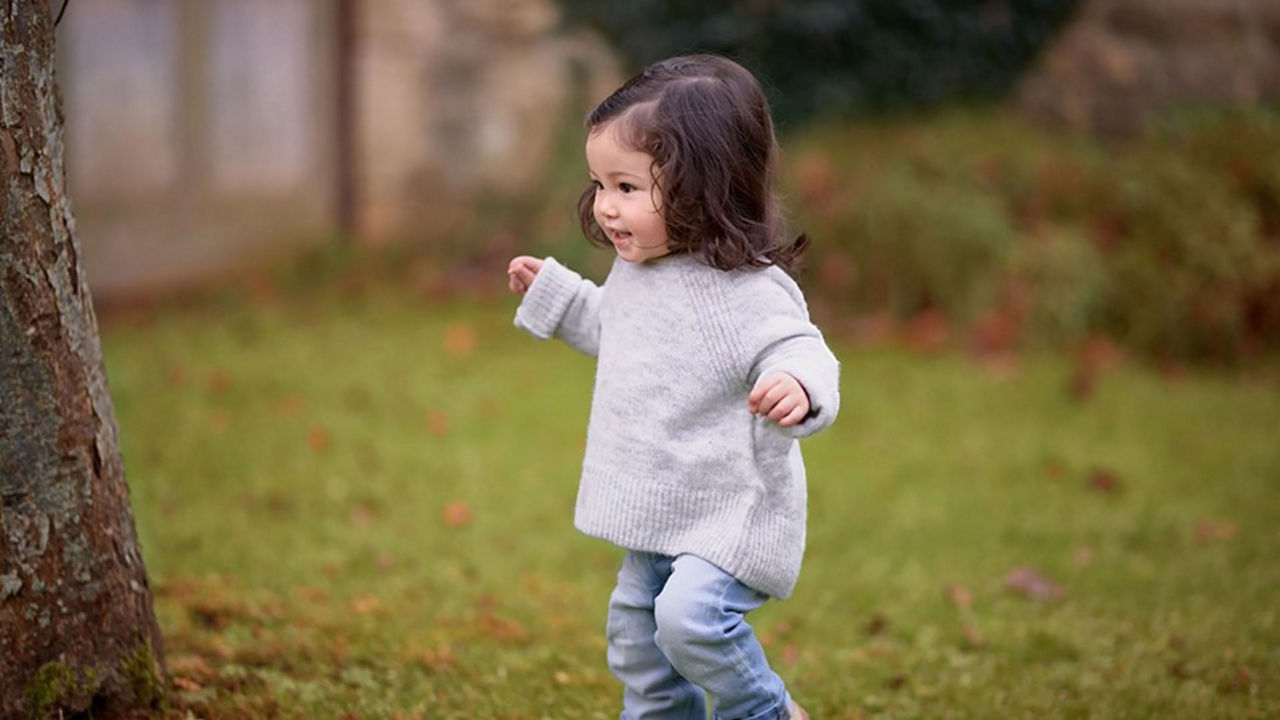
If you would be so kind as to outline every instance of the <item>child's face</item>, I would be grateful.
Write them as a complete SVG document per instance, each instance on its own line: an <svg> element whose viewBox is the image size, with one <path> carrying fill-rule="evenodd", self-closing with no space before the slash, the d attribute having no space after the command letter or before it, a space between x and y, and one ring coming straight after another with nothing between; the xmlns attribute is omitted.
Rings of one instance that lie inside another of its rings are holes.
<svg viewBox="0 0 1280 720"><path fill-rule="evenodd" d="M593 211L596 222L612 242L619 256L628 262L641 262L668 254L668 240L664 215L660 206L662 194L651 176L652 156L630 149L619 143L608 124L590 131L586 143L586 155L590 176L596 187Z"/></svg>

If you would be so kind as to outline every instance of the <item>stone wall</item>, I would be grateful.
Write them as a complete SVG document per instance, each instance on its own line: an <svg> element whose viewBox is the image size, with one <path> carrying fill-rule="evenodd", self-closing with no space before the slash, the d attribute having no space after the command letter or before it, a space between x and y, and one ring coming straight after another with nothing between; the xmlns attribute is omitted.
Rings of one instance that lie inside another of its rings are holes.
<svg viewBox="0 0 1280 720"><path fill-rule="evenodd" d="M334 4L307 0L217 0L89 0L70 4L57 32L58 79L64 98L68 182L86 269L96 298L103 299L174 287L230 272L265 255L278 254L298 240L333 232L333 201L336 183L332 65Z"/></svg>
<svg viewBox="0 0 1280 720"><path fill-rule="evenodd" d="M1280 97L1280 3L1275 0L1085 0L1078 16L1046 51L1021 83L1015 101L1030 115L1078 129L1113 135L1134 133L1159 112L1182 103L1249 103Z"/></svg>
<svg viewBox="0 0 1280 720"><path fill-rule="evenodd" d="M589 35L562 33L553 0L351 0L349 17L334 0L86 0L71 3L58 32L58 78L65 97L68 178L87 272L99 301L152 293L226 276L309 243L333 241L346 221L363 241L429 241L477 206L477 199L516 197L536 190L559 137L577 129L589 102L605 95L620 80L617 65L607 46ZM344 115L338 78L345 71L356 90ZM343 63L341 36L351 36L354 55Z"/></svg>
<svg viewBox="0 0 1280 720"><path fill-rule="evenodd" d="M611 50L591 35L559 33L558 8L552 0L386 0L362 3L357 68L359 141L357 152L357 223L360 237L372 242L401 237L427 237L446 232L477 194L518 197L537 186L562 132L577 130L589 102L600 99L618 83L620 72Z"/></svg>

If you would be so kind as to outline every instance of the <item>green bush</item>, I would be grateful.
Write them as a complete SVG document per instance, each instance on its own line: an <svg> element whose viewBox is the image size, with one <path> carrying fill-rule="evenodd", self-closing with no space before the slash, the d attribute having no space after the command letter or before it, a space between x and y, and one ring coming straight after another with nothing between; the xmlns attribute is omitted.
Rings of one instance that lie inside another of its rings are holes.
<svg viewBox="0 0 1280 720"><path fill-rule="evenodd" d="M1083 341L1095 331L1104 317L1105 297L1109 281L1104 257L1090 241L1080 233L1064 228L1018 242L1010 258L1009 271L1024 303L1018 314L1023 320L1022 332L1028 344L1041 347L1070 345Z"/></svg>
<svg viewBox="0 0 1280 720"><path fill-rule="evenodd" d="M1145 356L1157 359L1226 362L1280 349L1280 108L1259 108L1188 112L1171 117L1146 136L1117 145L1044 131L999 112L950 112L897 125L867 124L821 127L791 141L795 156L788 163L789 191L814 244L811 283L820 305L848 313L892 313L903 319L928 308L961 323L994 312L1017 323L1015 337L1037 346L1066 346L1095 334L1106 334Z"/></svg>
<svg viewBox="0 0 1280 720"><path fill-rule="evenodd" d="M992 293L1016 237L1007 215L998 198L962 184L931 181L913 167L892 167L882 176L867 184L850 207L848 214L829 232L833 252L837 247L860 270L852 280L848 295L859 305L886 307L903 316L934 308L945 308L961 319L970 320L992 301Z"/></svg>
<svg viewBox="0 0 1280 720"><path fill-rule="evenodd" d="M1257 215L1247 198L1234 191L1222 174L1213 172L1203 164L1162 148L1145 147L1117 164L1115 191L1103 212L1116 217L1122 232L1104 242L1110 284L1104 302L1109 311L1103 328L1143 351L1166 357L1208 358L1240 356L1247 348L1246 299L1275 269L1258 230Z"/></svg>

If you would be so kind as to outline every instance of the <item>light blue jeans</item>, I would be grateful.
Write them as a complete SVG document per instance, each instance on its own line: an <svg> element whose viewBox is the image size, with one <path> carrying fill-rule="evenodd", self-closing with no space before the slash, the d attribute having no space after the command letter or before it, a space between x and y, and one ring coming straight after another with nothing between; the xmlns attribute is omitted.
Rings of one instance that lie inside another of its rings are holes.
<svg viewBox="0 0 1280 720"><path fill-rule="evenodd" d="M772 670L745 614L763 604L768 596L748 587L714 565L693 555L670 556L632 551L625 556L609 603L607 664L625 687L622 720L707 720L707 693L714 701L714 718L729 720L790 720L788 696L782 679Z"/></svg>

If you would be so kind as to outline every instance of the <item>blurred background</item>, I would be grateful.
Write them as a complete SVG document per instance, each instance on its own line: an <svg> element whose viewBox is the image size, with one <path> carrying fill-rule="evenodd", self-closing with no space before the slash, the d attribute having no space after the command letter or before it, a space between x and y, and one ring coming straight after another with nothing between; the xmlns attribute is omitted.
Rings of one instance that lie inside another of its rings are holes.
<svg viewBox="0 0 1280 720"><path fill-rule="evenodd" d="M603 664L603 615L620 551L570 529L594 372L593 360L515 331L504 269L513 254L552 255L599 281L613 259L581 238L573 208L585 181L583 114L634 71L662 57L694 51L725 52L757 73L771 99L781 133L783 201L813 246L798 279L843 368L840 421L805 444L810 511L805 568L795 598L752 614L773 663L815 718L1280 717L1280 442L1280 3L1268 0L751 0L71 0L57 29L68 177L85 268L97 308L134 511L173 679L171 718L616 718L619 690Z"/></svg>
<svg viewBox="0 0 1280 720"><path fill-rule="evenodd" d="M299 257L391 255L385 270L426 293L491 292L513 253L554 253L599 275L609 260L587 250L570 212L581 183L581 119L586 110L638 67L671 54L701 50L729 53L758 74L772 98L784 145L787 204L815 246L804 280L816 309L835 329L874 337L903 330L927 346L948 339L992 352L1021 347L1069 347L1100 336L1163 362L1234 362L1275 351L1280 343L1280 5L1266 0L975 0L746 2L710 5L661 1L513 0L79 0L58 27L59 75L64 94L68 174L88 273L99 306L165 302L186 290L216 286Z"/></svg>

